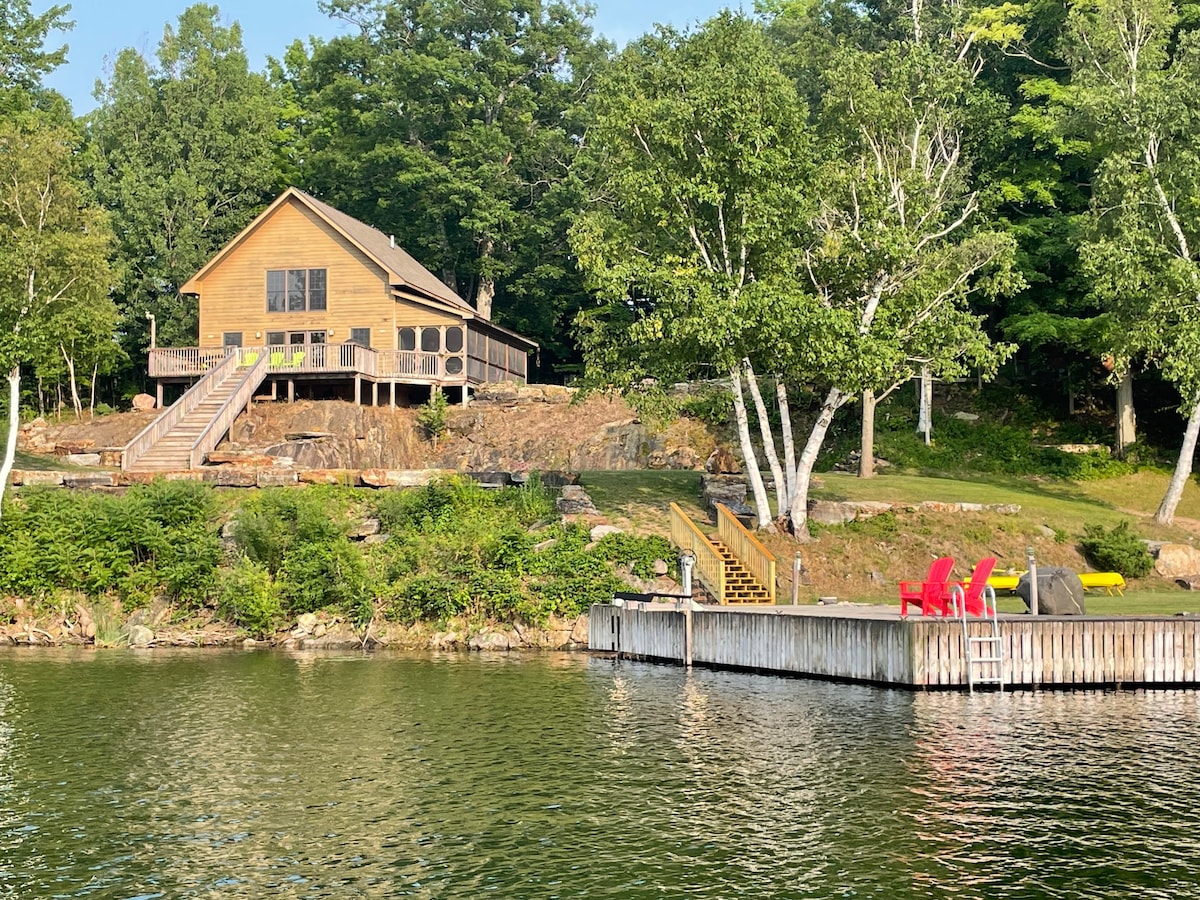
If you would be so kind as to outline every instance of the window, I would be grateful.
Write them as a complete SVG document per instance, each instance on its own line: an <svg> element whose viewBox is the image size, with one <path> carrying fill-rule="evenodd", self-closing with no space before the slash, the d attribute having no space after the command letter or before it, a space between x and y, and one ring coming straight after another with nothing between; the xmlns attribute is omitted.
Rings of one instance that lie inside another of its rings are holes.
<svg viewBox="0 0 1200 900"><path fill-rule="evenodd" d="M223 347L242 347L242 332L233 333L227 332L223 334Z"/></svg>
<svg viewBox="0 0 1200 900"><path fill-rule="evenodd" d="M286 272L281 270L267 272L267 306L268 312L283 312L285 308L284 300Z"/></svg>
<svg viewBox="0 0 1200 900"><path fill-rule="evenodd" d="M267 312L284 312L323 311L327 309L327 275L325 269L290 269L286 270L268 270L267 275Z"/></svg>
<svg viewBox="0 0 1200 900"><path fill-rule="evenodd" d="M399 341L400 349L404 351L412 351L416 349L416 329L412 327L404 327L399 329Z"/></svg>
<svg viewBox="0 0 1200 900"><path fill-rule="evenodd" d="M270 346L279 346L285 343L285 332L267 332L267 344Z"/></svg>
<svg viewBox="0 0 1200 900"><path fill-rule="evenodd" d="M350 333L349 342L357 344L366 347L370 347L370 328L351 328Z"/></svg>
<svg viewBox="0 0 1200 900"><path fill-rule="evenodd" d="M422 352L438 352L441 348L441 334L439 328L428 327L421 329L420 343Z"/></svg>
<svg viewBox="0 0 1200 900"><path fill-rule="evenodd" d="M463 348L463 329L458 326L453 326L446 329L446 335L445 348L448 352L455 353L461 352Z"/></svg>

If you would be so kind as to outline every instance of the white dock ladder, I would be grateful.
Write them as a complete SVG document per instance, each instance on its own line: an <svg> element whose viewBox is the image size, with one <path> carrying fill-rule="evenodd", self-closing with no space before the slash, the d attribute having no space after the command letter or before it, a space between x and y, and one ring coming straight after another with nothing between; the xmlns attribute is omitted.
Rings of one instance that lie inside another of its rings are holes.
<svg viewBox="0 0 1200 900"><path fill-rule="evenodd" d="M968 625L968 617L962 586L956 585L952 590L952 602L961 622L969 691L973 692L976 684L996 684L1001 692L1004 688L1003 665L1003 648L997 614L995 593L990 584L985 587L981 596L984 612L982 619L988 626L987 633L981 636L971 635Z"/></svg>

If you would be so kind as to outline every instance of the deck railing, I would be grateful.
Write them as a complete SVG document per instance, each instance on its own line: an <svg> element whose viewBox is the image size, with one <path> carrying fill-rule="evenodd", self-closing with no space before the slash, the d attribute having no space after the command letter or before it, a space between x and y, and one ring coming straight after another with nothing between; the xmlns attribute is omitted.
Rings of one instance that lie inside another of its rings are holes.
<svg viewBox="0 0 1200 900"><path fill-rule="evenodd" d="M184 377L205 374L235 350L244 358L256 353L266 357L268 374L340 374L361 375L382 381L391 380L445 381L458 382L465 381L465 365L462 354L444 354L435 352L375 349L348 342L337 344L278 345L238 348L157 348L149 351L149 376L154 377ZM459 373L447 374L447 360L459 359Z"/></svg>
<svg viewBox="0 0 1200 900"><path fill-rule="evenodd" d="M674 503L670 503L670 540L682 551L690 551L695 559L695 566L698 577L713 594L719 603L725 603L726 583L725 562L709 539L683 511Z"/></svg>
<svg viewBox="0 0 1200 900"><path fill-rule="evenodd" d="M122 469L126 470L172 429L236 368L239 355L225 351L227 355L217 360L214 366L174 404L161 414L123 448L121 460Z"/></svg>
<svg viewBox="0 0 1200 900"><path fill-rule="evenodd" d="M189 467L195 469L203 465L206 456L229 430L237 416L247 406L266 374L269 361L268 357L253 350L239 350L236 355L240 381L237 388L223 404L190 448Z"/></svg>
<svg viewBox="0 0 1200 900"><path fill-rule="evenodd" d="M742 563L768 593L772 604L776 603L776 558L724 505L717 503L718 537Z"/></svg>

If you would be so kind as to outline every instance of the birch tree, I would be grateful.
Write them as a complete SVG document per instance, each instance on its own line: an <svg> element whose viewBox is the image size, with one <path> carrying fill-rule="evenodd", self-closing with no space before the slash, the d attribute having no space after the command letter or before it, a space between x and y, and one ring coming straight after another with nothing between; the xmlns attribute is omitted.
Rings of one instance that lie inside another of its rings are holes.
<svg viewBox="0 0 1200 900"><path fill-rule="evenodd" d="M772 364L780 357L770 338L784 331L780 318L798 289L791 260L810 216L806 198L812 166L812 143L806 109L791 81L778 67L774 50L756 21L725 12L691 35L663 29L628 47L597 86L579 172L591 191L591 202L572 231L572 245L603 305L581 318L585 354L594 377L619 387L635 386L647 375L659 379L723 376L731 391L740 445L762 528L771 524L772 514L749 426L745 394L749 389L765 428L765 410L751 360ZM786 512L786 478L776 461L772 464ZM769 431L763 431L763 448L772 448Z"/></svg>
<svg viewBox="0 0 1200 900"><path fill-rule="evenodd" d="M806 531L807 502L813 467L836 412L863 392L881 400L925 365L938 377L958 376L974 366L990 377L1012 349L989 338L971 304L975 298L1013 290L1021 283L1012 270L1013 239L978 222L979 203L964 142L965 106L974 69L965 55L951 56L923 44L893 44L876 54L848 49L836 55L826 75L820 120L821 145L827 156L816 182L821 192L810 245L803 249L798 277L806 282L816 308L805 318L821 324L818 340L824 349L816 364L827 386L823 402L797 462L790 508L792 528L801 535Z"/></svg>
<svg viewBox="0 0 1200 900"><path fill-rule="evenodd" d="M108 257L112 237L104 213L83 200L75 173L76 137L71 131L34 122L0 124L0 366L8 375L8 428L4 455L0 467L0 498L4 491L14 460L19 420L21 365L32 361L56 340L50 326L55 316L71 304L100 305L110 302L107 296L111 281Z"/></svg>
<svg viewBox="0 0 1200 900"><path fill-rule="evenodd" d="M1168 0L1094 0L1072 4L1066 37L1066 55L1072 67L1073 102L1080 124L1104 153L1094 184L1090 231L1081 253L1085 268L1093 278L1094 291L1109 308L1118 325L1109 332L1113 358L1122 361L1141 354L1178 387L1187 421L1175 469L1156 515L1157 522L1170 525L1192 467L1200 422L1200 265L1200 139L1193 125L1200 110L1200 41L1194 32L1177 32L1178 13Z"/></svg>

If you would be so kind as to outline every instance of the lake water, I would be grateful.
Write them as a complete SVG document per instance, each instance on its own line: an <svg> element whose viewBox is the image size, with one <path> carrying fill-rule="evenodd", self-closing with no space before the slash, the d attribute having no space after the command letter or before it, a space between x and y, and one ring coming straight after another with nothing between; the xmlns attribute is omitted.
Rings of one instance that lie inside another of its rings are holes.
<svg viewBox="0 0 1200 900"><path fill-rule="evenodd" d="M614 661L583 655L327 655L209 651L0 652L0 898L380 897L497 898L1200 897L1200 695L1194 692L925 694Z"/></svg>

